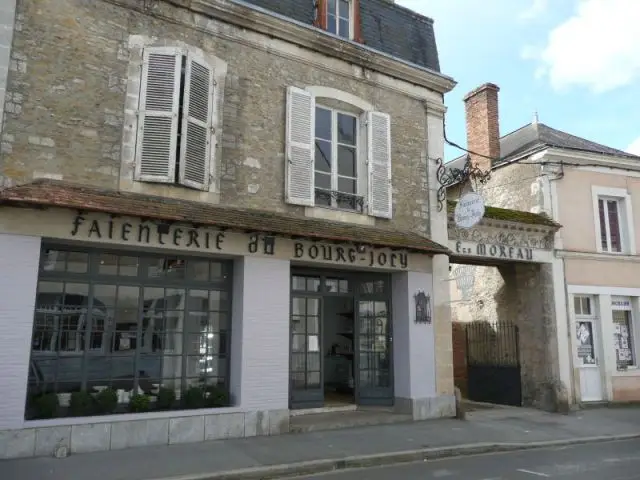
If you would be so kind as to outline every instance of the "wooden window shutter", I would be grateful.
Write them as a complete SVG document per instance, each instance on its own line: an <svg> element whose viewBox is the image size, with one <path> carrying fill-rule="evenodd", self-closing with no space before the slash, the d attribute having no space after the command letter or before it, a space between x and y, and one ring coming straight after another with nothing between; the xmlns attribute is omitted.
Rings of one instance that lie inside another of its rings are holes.
<svg viewBox="0 0 640 480"><path fill-rule="evenodd" d="M379 112L367 112L367 140L368 146L367 150L368 160L368 207L370 215L383 218L392 218L391 142L390 125L390 115Z"/></svg>
<svg viewBox="0 0 640 480"><path fill-rule="evenodd" d="M287 94L286 143L286 158L285 200L289 203L308 206L313 206L315 202L314 161L315 153L315 99L311 93L295 87L288 87Z"/></svg>
<svg viewBox="0 0 640 480"><path fill-rule="evenodd" d="M214 133L212 127L215 106L213 101L214 93L213 68L202 58L190 53L187 57L185 76L185 83L181 137L179 172L179 182L184 185L195 189L208 190L209 186L212 157L215 150L212 146L214 139Z"/></svg>
<svg viewBox="0 0 640 480"><path fill-rule="evenodd" d="M315 0L315 17L313 25L324 30L328 29L327 28L327 10L328 6L327 4L327 0Z"/></svg>
<svg viewBox="0 0 640 480"><path fill-rule="evenodd" d="M353 23L354 41L364 44L364 39L362 35L361 15L360 4L360 0L353 0Z"/></svg>
<svg viewBox="0 0 640 480"><path fill-rule="evenodd" d="M135 172L137 180L167 183L172 183L175 178L175 170L177 143L182 51L176 48L159 47L146 49L143 54L143 60L136 146L136 161Z"/></svg>

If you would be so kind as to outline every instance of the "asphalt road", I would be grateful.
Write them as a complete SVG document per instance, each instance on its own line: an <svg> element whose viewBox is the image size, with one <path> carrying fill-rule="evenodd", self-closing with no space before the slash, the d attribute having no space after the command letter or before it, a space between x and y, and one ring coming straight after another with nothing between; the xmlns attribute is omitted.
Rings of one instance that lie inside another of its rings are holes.
<svg viewBox="0 0 640 480"><path fill-rule="evenodd" d="M401 480L427 480L431 479L448 480L538 480L546 478L569 480L633 480L640 479L640 440L610 442L560 448L535 450L457 458L377 468L346 471L315 476L301 477L310 480Z"/></svg>

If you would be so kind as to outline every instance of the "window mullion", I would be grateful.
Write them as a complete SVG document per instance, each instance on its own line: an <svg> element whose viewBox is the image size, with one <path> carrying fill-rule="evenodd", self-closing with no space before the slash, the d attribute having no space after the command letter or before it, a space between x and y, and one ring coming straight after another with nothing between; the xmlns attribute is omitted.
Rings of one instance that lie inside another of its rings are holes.
<svg viewBox="0 0 640 480"><path fill-rule="evenodd" d="M338 191L338 112L334 110L332 113L332 158L333 160L331 166L331 182L332 198L331 202L333 207L337 207L337 200L333 196L333 192Z"/></svg>
<svg viewBox="0 0 640 480"><path fill-rule="evenodd" d="M625 253L625 236L623 232L624 226L622 222L622 200L615 201L616 209L616 214L618 233L619 240L620 246L620 251Z"/></svg>
<svg viewBox="0 0 640 480"><path fill-rule="evenodd" d="M607 251L611 252L612 250L611 238L610 233L610 227L608 209L608 202L607 200L603 200L603 205L605 224L605 231Z"/></svg>

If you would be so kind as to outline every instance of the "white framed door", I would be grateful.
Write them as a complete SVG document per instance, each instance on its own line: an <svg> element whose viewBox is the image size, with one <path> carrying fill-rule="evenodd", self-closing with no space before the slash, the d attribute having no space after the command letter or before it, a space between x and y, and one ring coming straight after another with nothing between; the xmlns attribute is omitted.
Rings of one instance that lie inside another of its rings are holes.
<svg viewBox="0 0 640 480"><path fill-rule="evenodd" d="M579 371L580 395L582 402L597 402L604 400L601 365L599 354L601 348L599 334L599 323L594 311L594 302L592 297L575 295L574 299L575 329L577 367Z"/></svg>

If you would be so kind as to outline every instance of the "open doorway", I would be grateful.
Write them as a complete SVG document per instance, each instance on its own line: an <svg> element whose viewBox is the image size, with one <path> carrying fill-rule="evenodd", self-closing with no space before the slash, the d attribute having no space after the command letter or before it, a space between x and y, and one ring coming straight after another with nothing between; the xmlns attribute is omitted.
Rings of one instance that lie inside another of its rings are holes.
<svg viewBox="0 0 640 480"><path fill-rule="evenodd" d="M297 268L292 274L290 358L290 409L305 410L330 407L342 409L353 404L387 406L394 405L390 301L391 288L388 275L353 272L320 272Z"/></svg>
<svg viewBox="0 0 640 480"><path fill-rule="evenodd" d="M355 404L354 354L355 350L354 337L355 314L354 309L354 300L352 296L339 297L324 297L323 324L323 332L324 370L323 374L325 407Z"/></svg>

